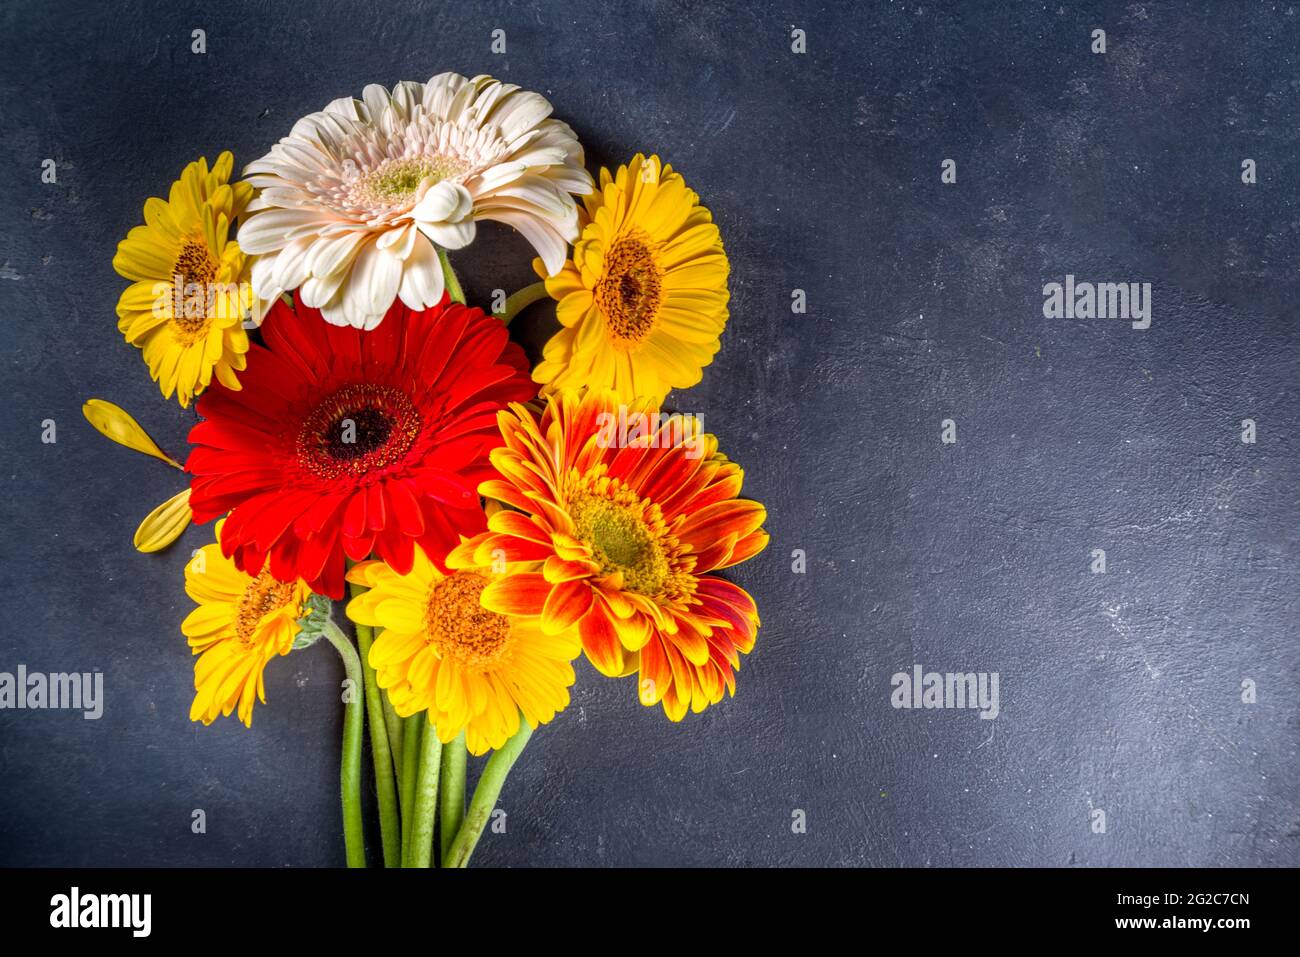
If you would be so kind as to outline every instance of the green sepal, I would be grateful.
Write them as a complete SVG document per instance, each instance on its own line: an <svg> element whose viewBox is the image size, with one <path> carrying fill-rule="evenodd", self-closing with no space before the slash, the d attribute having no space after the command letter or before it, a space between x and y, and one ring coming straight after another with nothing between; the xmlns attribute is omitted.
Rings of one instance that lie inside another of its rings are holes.
<svg viewBox="0 0 1300 957"><path fill-rule="evenodd" d="M322 637L325 626L332 618L332 602L328 597L318 594L312 594L303 607L305 614L296 621L299 631L293 642L292 649L297 650L309 647L315 643Z"/></svg>

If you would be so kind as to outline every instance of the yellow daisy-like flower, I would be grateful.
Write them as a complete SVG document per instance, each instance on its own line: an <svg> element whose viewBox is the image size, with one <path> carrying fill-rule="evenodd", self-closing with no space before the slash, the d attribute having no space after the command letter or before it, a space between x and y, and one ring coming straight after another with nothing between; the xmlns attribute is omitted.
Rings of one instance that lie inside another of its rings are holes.
<svg viewBox="0 0 1300 957"><path fill-rule="evenodd" d="M533 376L547 395L559 389L611 389L625 402L642 395L660 402L670 389L694 386L716 353L727 318L729 263L710 213L671 167L639 154L613 175L602 168L599 190L584 198L580 218L581 235L562 271L545 281L548 294L557 301L557 316L563 328L548 342Z"/></svg>
<svg viewBox="0 0 1300 957"><path fill-rule="evenodd" d="M195 665L195 696L189 718L209 724L219 715L229 715L238 707L238 717L249 727L255 698L266 704L263 671L272 658L288 654L299 631L297 623L312 592L304 582L285 583L274 579L266 569L254 578L238 570L215 543L203 547L186 566L186 593L199 605L180 626L195 654L200 656ZM223 520L215 528L219 543Z"/></svg>
<svg viewBox="0 0 1300 957"><path fill-rule="evenodd" d="M475 756L500 747L519 730L521 717L532 727L548 722L568 705L575 676L571 662L581 651L576 638L543 634L536 616L507 617L482 608L479 595L491 582L502 580L485 569L465 569L445 576L417 546L412 572L402 576L380 561L357 564L348 573L349 580L370 588L347 605L347 614L353 621L382 628L369 653L370 664L376 669L379 686L386 689L397 714L404 717L425 711L443 743L451 742L464 730L467 750Z"/></svg>
<svg viewBox="0 0 1300 957"><path fill-rule="evenodd" d="M145 225L134 227L119 245L112 264L119 274L134 282L122 295L117 306L118 327L128 342L141 349L151 374L166 399L175 393L183 408L211 382L213 374L230 389L240 388L235 373L244 368L248 339L241 322L254 303L246 259L236 242L229 238L231 225L253 198L253 188L245 183L228 183L234 157L227 150L210 170L204 157L188 165L171 188L169 201L152 196L144 204Z"/></svg>

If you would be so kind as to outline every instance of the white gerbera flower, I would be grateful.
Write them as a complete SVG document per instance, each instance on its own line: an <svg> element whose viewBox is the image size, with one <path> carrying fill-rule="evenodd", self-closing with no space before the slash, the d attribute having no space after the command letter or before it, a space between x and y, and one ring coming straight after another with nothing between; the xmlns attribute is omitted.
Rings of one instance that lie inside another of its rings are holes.
<svg viewBox="0 0 1300 957"><path fill-rule="evenodd" d="M593 189L580 145L569 125L549 117L553 106L542 96L482 75L472 79L446 72L423 83L402 81L391 92L379 85L366 86L360 99L342 98L297 122L288 136L244 170L248 182L261 190L237 236L242 250L255 257L252 269L253 290L265 300L297 287L305 303L319 309L330 323L368 329L377 325L397 297L411 309L424 309L441 301L445 284L436 246L456 250L473 241L477 219L497 220L516 228L534 247L551 275L565 263L567 245L577 238L577 209L571 193L586 194Z"/></svg>

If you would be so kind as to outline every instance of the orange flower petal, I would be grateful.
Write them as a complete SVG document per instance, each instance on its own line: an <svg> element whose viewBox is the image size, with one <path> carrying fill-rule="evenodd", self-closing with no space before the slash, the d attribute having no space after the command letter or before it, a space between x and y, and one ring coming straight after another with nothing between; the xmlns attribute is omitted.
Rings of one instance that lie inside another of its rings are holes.
<svg viewBox="0 0 1300 957"><path fill-rule="evenodd" d="M562 633L575 624L591 609L593 597L592 589L585 581L576 580L565 582L552 586L541 613L541 626L544 633L552 635Z"/></svg>
<svg viewBox="0 0 1300 957"><path fill-rule="evenodd" d="M541 614L552 589L552 587L540 573L519 573L494 580L484 588L480 596L480 603L485 609L506 615L523 616L536 616Z"/></svg>
<svg viewBox="0 0 1300 957"><path fill-rule="evenodd" d="M515 511L501 510L489 517L488 526L491 531L511 536L528 541L544 544L549 547L551 543L551 538L549 534L538 527L531 519L519 512Z"/></svg>
<svg viewBox="0 0 1300 957"><path fill-rule="evenodd" d="M610 677L617 677L624 672L624 653L616 628L606 613L599 606L579 622L579 633L585 653L592 664L599 672Z"/></svg>
<svg viewBox="0 0 1300 957"><path fill-rule="evenodd" d="M553 583L559 583L579 579L584 579L600 571L593 563L584 561L567 561L555 555L547 558L543 567L543 573L547 580Z"/></svg>

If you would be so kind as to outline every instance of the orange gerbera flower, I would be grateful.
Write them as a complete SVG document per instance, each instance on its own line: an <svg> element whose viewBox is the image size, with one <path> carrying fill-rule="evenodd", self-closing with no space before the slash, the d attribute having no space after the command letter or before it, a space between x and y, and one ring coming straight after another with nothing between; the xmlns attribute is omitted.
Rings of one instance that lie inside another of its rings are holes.
<svg viewBox="0 0 1300 957"><path fill-rule="evenodd" d="M542 562L541 569L501 576L481 592L481 605L500 614L538 616L545 634L577 633L592 665L610 677L640 672L640 700L647 705L661 703L670 719L679 721L689 709L698 712L734 690L740 654L752 650L759 621L754 600L743 589L708 572L729 567L757 554L767 544L762 504L737 498L744 473L717 451L717 442L693 417L661 415L658 404L645 399L620 407L613 392L588 392L584 398L566 390L552 396L539 422L527 408L515 403L497 416L505 446L492 451L491 461L502 477L480 484L479 493L510 506L491 516L488 530L462 543L447 556L450 568L466 568Z"/></svg>

